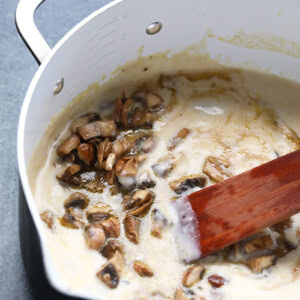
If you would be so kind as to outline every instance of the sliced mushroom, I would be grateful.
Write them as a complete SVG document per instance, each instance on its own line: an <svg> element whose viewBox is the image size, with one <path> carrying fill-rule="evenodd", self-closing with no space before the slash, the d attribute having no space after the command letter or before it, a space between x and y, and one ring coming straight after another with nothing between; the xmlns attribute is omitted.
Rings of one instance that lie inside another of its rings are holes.
<svg viewBox="0 0 300 300"><path fill-rule="evenodd" d="M57 155L61 157L62 158L66 155L70 153L72 151L77 148L77 147L80 143L80 139L79 138L76 134L72 134L65 140L62 143L57 149Z"/></svg>
<svg viewBox="0 0 300 300"><path fill-rule="evenodd" d="M143 109L138 107L136 107L132 113L131 122L132 127L151 126L154 120L154 117L152 113L150 113Z"/></svg>
<svg viewBox="0 0 300 300"><path fill-rule="evenodd" d="M228 170L227 170L230 165L231 164L227 161L223 159L218 158L211 156L209 156L205 162L204 165L203 172L213 180L217 182L221 182L228 178L232 176Z"/></svg>
<svg viewBox="0 0 300 300"><path fill-rule="evenodd" d="M60 220L61 225L72 229L78 229L83 227L84 226L84 222L82 220L82 213L80 209L76 207L70 207L68 208L67 208L65 213L61 219Z"/></svg>
<svg viewBox="0 0 300 300"><path fill-rule="evenodd" d="M130 198L126 197L123 198L123 204L125 209L127 210L132 209L127 213L129 214L136 217L140 216L144 216L149 210L152 204L153 200L153 196L151 192L147 190L137 190Z"/></svg>
<svg viewBox="0 0 300 300"><path fill-rule="evenodd" d="M161 97L154 93L153 93L150 92L145 95L145 99L147 108L153 111L157 111L161 109L162 107L163 101Z"/></svg>
<svg viewBox="0 0 300 300"><path fill-rule="evenodd" d="M184 272L182 282L183 286L188 287L192 287L196 282L200 281L203 275L205 270L203 266L199 265L195 265L190 267Z"/></svg>
<svg viewBox="0 0 300 300"><path fill-rule="evenodd" d="M217 275L212 275L208 277L208 281L213 288L219 288L224 285L225 281L226 280L222 277Z"/></svg>
<svg viewBox="0 0 300 300"><path fill-rule="evenodd" d="M135 176L137 173L138 166L138 162L137 157L127 156L128 157L124 157L118 161L115 167L116 175L119 176Z"/></svg>
<svg viewBox="0 0 300 300"><path fill-rule="evenodd" d="M153 135L146 135L136 140L136 144L139 151L146 153L150 152L154 147L154 139Z"/></svg>
<svg viewBox="0 0 300 300"><path fill-rule="evenodd" d="M121 122L121 116L123 104L124 103L126 102L127 98L124 91L123 91L121 95L121 98L117 99L115 103L114 114L114 122L118 124L122 123Z"/></svg>
<svg viewBox="0 0 300 300"><path fill-rule="evenodd" d="M135 244L138 244L139 242L139 236L140 220L130 215L126 215L125 219L124 220L124 224L125 234L128 239Z"/></svg>
<svg viewBox="0 0 300 300"><path fill-rule="evenodd" d="M170 151L174 150L177 145L184 139L187 137L190 132L190 130L186 128L182 128L177 134L170 142L168 147L166 148Z"/></svg>
<svg viewBox="0 0 300 300"><path fill-rule="evenodd" d="M98 179L94 179L94 180L89 181L84 184L84 187L89 191L93 193L102 193L105 187L105 185L102 181Z"/></svg>
<svg viewBox="0 0 300 300"><path fill-rule="evenodd" d="M84 229L84 235L86 244L89 249L99 250L99 249L103 248L106 242L106 237L105 232L102 226L98 223L88 224Z"/></svg>
<svg viewBox="0 0 300 300"><path fill-rule="evenodd" d="M170 188L177 194L180 194L190 189L197 187L203 188L206 184L206 177L202 175L192 175L190 176L184 176L181 178L177 180L175 180L169 183Z"/></svg>
<svg viewBox="0 0 300 300"><path fill-rule="evenodd" d="M99 120L101 119L100 115L96 113L88 113L79 117L72 122L70 126L70 130L74 133L78 132L77 131L77 128L85 125L89 123L94 121Z"/></svg>
<svg viewBox="0 0 300 300"><path fill-rule="evenodd" d="M44 211L44 212L40 214L42 221L45 222L50 229L53 229L54 217L53 213L51 211L48 210Z"/></svg>
<svg viewBox="0 0 300 300"><path fill-rule="evenodd" d="M101 221L100 223L104 230L107 238L118 238L120 235L120 223L118 218L114 216L112 216L107 219Z"/></svg>
<svg viewBox="0 0 300 300"><path fill-rule="evenodd" d="M112 147L112 151L118 158L127 153L132 149L134 145L130 142L124 137L122 137L115 142Z"/></svg>
<svg viewBox="0 0 300 300"><path fill-rule="evenodd" d="M177 162L180 158L183 155L180 153L176 153L176 155L174 154L169 154L159 159L157 163L151 166L154 173L157 177L164 178L168 176L168 175L172 170L175 166Z"/></svg>
<svg viewBox="0 0 300 300"><path fill-rule="evenodd" d="M114 185L116 182L116 178L115 171L113 170L110 172L106 172L104 177L105 177L106 182L110 185Z"/></svg>
<svg viewBox="0 0 300 300"><path fill-rule="evenodd" d="M178 288L176 291L175 296L175 300L189 300L189 299L185 294L182 288Z"/></svg>
<svg viewBox="0 0 300 300"><path fill-rule="evenodd" d="M272 239L270 235L263 235L248 242L244 245L244 249L245 253L251 253L256 251L263 250L267 249L270 250L274 249L274 245L275 246Z"/></svg>
<svg viewBox="0 0 300 300"><path fill-rule="evenodd" d="M124 259L122 255L117 250L116 252L112 258L105 264L101 267L100 271L97 273L97 277L103 282L110 288L115 288L119 285L120 277L121 273L124 266Z"/></svg>
<svg viewBox="0 0 300 300"><path fill-rule="evenodd" d="M109 205L105 204L98 204L98 205L88 209L86 213L86 216L88 220L90 223L94 223L99 222L109 217L111 213L111 208Z"/></svg>
<svg viewBox="0 0 300 300"><path fill-rule="evenodd" d="M65 169L62 173L56 176L57 178L58 179L62 181L69 181L71 178L73 176L81 170L81 166L77 164L73 164Z"/></svg>
<svg viewBox="0 0 300 300"><path fill-rule="evenodd" d="M151 213L151 235L155 237L160 238L162 237L162 232L164 228L168 225L168 221L165 216L164 216L160 213L158 209L154 208Z"/></svg>
<svg viewBox="0 0 300 300"><path fill-rule="evenodd" d="M141 206L129 211L128 214L129 214L136 217L144 217L149 211L152 204L152 201L150 201Z"/></svg>
<svg viewBox="0 0 300 300"><path fill-rule="evenodd" d="M267 256L262 256L257 258L253 258L248 261L251 271L255 273L260 273L265 269L275 264L276 256L274 255L265 255Z"/></svg>
<svg viewBox="0 0 300 300"><path fill-rule="evenodd" d="M137 187L140 189L144 189L153 188L156 184L155 182L151 177L149 173L149 172L146 171L144 172L138 176L137 181Z"/></svg>
<svg viewBox="0 0 300 300"><path fill-rule="evenodd" d="M107 159L108 156L111 151L112 147L112 143L110 142L108 138L105 139L105 140L98 145L97 150L97 154L98 164L101 165L103 161L103 160Z"/></svg>
<svg viewBox="0 0 300 300"><path fill-rule="evenodd" d="M142 261L135 260L133 264L133 267L136 273L137 273L142 277L152 277L154 275L152 270L147 264Z"/></svg>
<svg viewBox="0 0 300 300"><path fill-rule="evenodd" d="M110 153L107 158L105 166L105 170L108 171L112 171L115 163L116 161L116 154L114 153Z"/></svg>
<svg viewBox="0 0 300 300"><path fill-rule="evenodd" d="M120 117L121 125L126 128L127 127L129 127L130 120L129 119L129 115L131 114L134 104L134 99L132 98L128 98L123 104L121 110L121 115Z"/></svg>
<svg viewBox="0 0 300 300"><path fill-rule="evenodd" d="M65 208L74 207L78 207L82 209L86 208L88 205L90 200L89 200L87 196L79 192L75 192L69 196L69 198L64 201L64 206Z"/></svg>
<svg viewBox="0 0 300 300"><path fill-rule="evenodd" d="M106 245L101 252L102 255L108 259L112 258L117 251L124 255L124 251L123 246L119 241L114 239L115 240L109 240Z"/></svg>
<svg viewBox="0 0 300 300"><path fill-rule="evenodd" d="M96 159L95 154L95 150L93 145L91 144L85 143L81 143L77 148L79 158L83 161L89 166L95 165L94 164Z"/></svg>
<svg viewBox="0 0 300 300"><path fill-rule="evenodd" d="M85 140L88 140L92 138L99 137L105 138L108 137L114 137L116 134L117 129L115 124L113 120L110 120L106 121L95 121L87 124L76 129L81 138Z"/></svg>
<svg viewBox="0 0 300 300"><path fill-rule="evenodd" d="M124 196L123 201L122 203L125 209L128 210L142 205L150 201L152 201L152 194L150 191L146 190L137 190L139 191L135 191L131 197L129 196Z"/></svg>

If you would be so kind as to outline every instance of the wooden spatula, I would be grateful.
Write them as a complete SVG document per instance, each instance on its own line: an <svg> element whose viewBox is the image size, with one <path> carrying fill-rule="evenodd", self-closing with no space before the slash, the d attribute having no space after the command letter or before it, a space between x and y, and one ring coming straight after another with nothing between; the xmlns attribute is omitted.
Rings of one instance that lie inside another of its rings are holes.
<svg viewBox="0 0 300 300"><path fill-rule="evenodd" d="M187 197L195 214L196 231L199 235L197 239L201 254L201 258L249 236L263 229L279 222L300 211L300 149L246 172L192 194Z"/></svg>

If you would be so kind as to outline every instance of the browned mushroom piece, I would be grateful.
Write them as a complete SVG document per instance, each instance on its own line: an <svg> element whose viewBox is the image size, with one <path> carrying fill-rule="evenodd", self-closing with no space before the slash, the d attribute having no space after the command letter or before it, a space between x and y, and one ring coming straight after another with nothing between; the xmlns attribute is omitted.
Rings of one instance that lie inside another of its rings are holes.
<svg viewBox="0 0 300 300"><path fill-rule="evenodd" d="M222 159L211 156L209 156L205 162L204 165L203 172L213 180L216 182L221 182L227 179L232 176L228 170L227 169L229 168L230 164L227 160Z"/></svg>
<svg viewBox="0 0 300 300"><path fill-rule="evenodd" d="M101 165L104 160L107 159L108 156L111 151L112 147L112 144L108 138L105 139L105 140L98 145L97 150L97 154L98 164Z"/></svg>
<svg viewBox="0 0 300 300"><path fill-rule="evenodd" d="M131 156L126 156L128 157L124 157L118 161L115 167L116 175L119 176L134 176L137 174L138 166L138 161L137 157Z"/></svg>
<svg viewBox="0 0 300 300"><path fill-rule="evenodd" d="M101 221L100 223L104 230L107 238L118 238L120 235L120 223L118 218L114 216L110 216L109 218Z"/></svg>
<svg viewBox="0 0 300 300"><path fill-rule="evenodd" d="M47 210L45 211L44 212L40 214L42 221L51 229L53 229L54 218L54 214L51 211Z"/></svg>
<svg viewBox="0 0 300 300"><path fill-rule="evenodd" d="M133 157L129 156L130 157L124 157L118 161L115 167L115 171L118 178L118 180L120 184L128 189L132 189L135 186L136 182L136 176L138 169L138 161L137 157Z"/></svg>
<svg viewBox="0 0 300 300"><path fill-rule="evenodd" d="M115 101L114 113L113 116L114 122L118 124L121 123L121 115L123 104L124 103L126 102L127 98L124 91L122 91L121 96L120 98Z"/></svg>
<svg viewBox="0 0 300 300"><path fill-rule="evenodd" d="M187 137L190 132L190 130L186 128L182 128L177 134L170 142L167 148L170 151L174 150L177 145L184 139Z"/></svg>
<svg viewBox="0 0 300 300"><path fill-rule="evenodd" d="M65 213L61 219L60 217L60 224L65 227L73 229L78 229L83 227L84 226L84 222L82 220L82 213L80 209L76 207L71 207L67 208Z"/></svg>
<svg viewBox="0 0 300 300"><path fill-rule="evenodd" d="M191 287L197 282L201 280L203 275L205 271L205 269L203 266L199 265L195 265L190 267L184 272L183 276L182 281L183 286L187 287Z"/></svg>
<svg viewBox="0 0 300 300"><path fill-rule="evenodd" d="M274 249L275 246L272 239L270 235L263 235L245 243L244 248L245 253L250 253L261 250L270 250Z"/></svg>
<svg viewBox="0 0 300 300"><path fill-rule="evenodd" d="M115 123L111 120L106 120L108 121L95 121L87 124L83 126L77 128L78 133L82 139L87 140L97 137L107 138L108 137L113 137L115 136L117 131Z"/></svg>
<svg viewBox="0 0 300 300"><path fill-rule="evenodd" d="M136 145L138 150L142 152L147 153L151 151L154 147L154 139L153 135L146 135L136 140Z"/></svg>
<svg viewBox="0 0 300 300"><path fill-rule="evenodd" d="M84 235L86 244L89 249L92 249L97 250L102 249L105 245L106 241L106 237L105 232L102 226L98 223L88 224L84 229Z"/></svg>
<svg viewBox="0 0 300 300"><path fill-rule="evenodd" d="M169 154L159 159L156 164L152 165L152 169L154 173L157 177L163 178L167 177L172 170L175 166L178 161L182 156L182 153L176 153L176 155L174 154Z"/></svg>
<svg viewBox="0 0 300 300"><path fill-rule="evenodd" d="M134 99L132 98L128 98L123 104L122 106L120 120L122 122L120 122L123 127L129 127L130 122L129 118L133 108L134 104Z"/></svg>
<svg viewBox="0 0 300 300"><path fill-rule="evenodd" d="M276 256L274 255L266 255L259 257L250 259L248 262L249 263L249 267L253 273L260 273L265 269L275 264Z"/></svg>
<svg viewBox="0 0 300 300"><path fill-rule="evenodd" d="M130 197L129 198L125 196L123 199L123 205L125 210L131 210L127 213L129 214L136 217L141 216L139 217L146 215L149 210L153 202L153 193L147 190L138 190Z"/></svg>
<svg viewBox="0 0 300 300"><path fill-rule="evenodd" d="M175 293L175 295L174 299L177 300L189 300L189 299L185 294L182 288L178 288Z"/></svg>
<svg viewBox="0 0 300 300"><path fill-rule="evenodd" d="M94 164L96 160L94 145L86 143L81 143L77 148L78 153L78 157L83 161L89 166L95 165Z"/></svg>
<svg viewBox="0 0 300 300"><path fill-rule="evenodd" d="M151 235L158 238L161 238L162 236L163 229L168 225L168 221L164 215L162 215L158 209L154 208L151 213Z"/></svg>
<svg viewBox="0 0 300 300"><path fill-rule="evenodd" d="M219 288L224 285L225 281L226 280L222 277L218 275L212 275L208 277L208 281L213 288Z"/></svg>
<svg viewBox="0 0 300 300"><path fill-rule="evenodd" d="M117 156L115 157L119 158L123 155L129 152L134 146L134 144L129 141L124 137L122 137L116 141L113 145L112 148L112 152Z"/></svg>
<svg viewBox="0 0 300 300"><path fill-rule="evenodd" d="M77 128L85 125L89 123L94 121L101 120L101 118L99 114L95 113L88 113L79 117L72 122L70 126L70 130L74 133L78 132L77 131Z"/></svg>
<svg viewBox="0 0 300 300"><path fill-rule="evenodd" d="M119 283L122 270L124 266L124 260L123 256L120 252L116 251L113 257L106 263L101 267L100 271L96 274L99 279L103 282L110 288L115 288L117 287Z"/></svg>
<svg viewBox="0 0 300 300"><path fill-rule="evenodd" d="M81 170L81 166L77 164L72 164L72 165L67 167L64 171L56 176L57 178L58 179L65 182L68 182L71 178L72 177Z"/></svg>
<svg viewBox="0 0 300 300"><path fill-rule="evenodd" d="M89 191L93 193L102 193L105 187L105 184L99 179L95 179L84 183L84 187Z"/></svg>
<svg viewBox="0 0 300 300"><path fill-rule="evenodd" d="M94 223L99 222L109 217L111 213L111 208L109 205L105 204L99 204L91 208L89 208L86 212L86 216L88 220L90 223Z"/></svg>
<svg viewBox="0 0 300 300"><path fill-rule="evenodd" d="M140 275L138 276L145 277L152 277L154 274L152 270L145 262L137 260L135 260L133 264L133 269L136 270L134 271Z"/></svg>
<svg viewBox="0 0 300 300"><path fill-rule="evenodd" d="M133 112L132 114L131 121L131 126L134 127L138 127L145 126L149 127L153 125L152 124L154 120L154 115L139 107L136 107Z"/></svg>
<svg viewBox="0 0 300 300"><path fill-rule="evenodd" d="M107 158L106 162L105 163L105 170L108 171L112 171L116 161L116 154L114 153L110 153Z"/></svg>
<svg viewBox="0 0 300 300"><path fill-rule="evenodd" d="M124 220L124 224L125 234L128 239L135 244L138 244L139 242L139 236L140 220L132 216L127 214Z"/></svg>
<svg viewBox="0 0 300 300"><path fill-rule="evenodd" d="M82 209L86 208L88 205L90 200L89 200L87 196L79 192L75 192L69 196L69 198L64 201L64 206L65 208L74 207L78 207Z"/></svg>
<svg viewBox="0 0 300 300"><path fill-rule="evenodd" d="M162 98L158 95L154 93L150 92L145 94L145 103L148 109L152 111L158 111L162 108L163 104L163 102Z"/></svg>
<svg viewBox="0 0 300 300"><path fill-rule="evenodd" d="M136 207L141 206L146 203L150 201L152 201L152 195L151 191L147 190L136 190L131 197L129 196L128 195L123 197L123 201L122 203L124 207L124 209L129 210Z"/></svg>
<svg viewBox="0 0 300 300"><path fill-rule="evenodd" d="M119 241L114 239L110 239L107 243L106 245L101 252L102 255L108 259L112 258L117 251L124 255L124 250L123 245Z"/></svg>
<svg viewBox="0 0 300 300"><path fill-rule="evenodd" d="M146 171L142 173L137 177L137 187L140 189L144 189L153 188L156 184L154 180L151 177L149 173L149 172Z"/></svg>
<svg viewBox="0 0 300 300"><path fill-rule="evenodd" d="M116 179L115 171L113 170L110 172L106 172L104 176L104 177L106 181L109 185L113 185L116 184L117 180Z"/></svg>
<svg viewBox="0 0 300 300"><path fill-rule="evenodd" d="M191 175L189 176L184 176L181 178L177 180L175 180L169 183L170 188L177 194L180 194L188 190L196 187L203 188L206 184L206 177L202 175Z"/></svg>
<svg viewBox="0 0 300 300"><path fill-rule="evenodd" d="M70 153L72 151L77 148L77 147L80 143L80 141L79 137L75 134L71 134L68 138L63 141L57 149L57 155L61 157L62 158L66 155Z"/></svg>

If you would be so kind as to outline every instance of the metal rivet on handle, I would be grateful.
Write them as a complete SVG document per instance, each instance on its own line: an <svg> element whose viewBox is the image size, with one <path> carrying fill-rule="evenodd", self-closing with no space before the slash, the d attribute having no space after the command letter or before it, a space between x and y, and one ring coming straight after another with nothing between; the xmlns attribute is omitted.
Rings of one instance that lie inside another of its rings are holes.
<svg viewBox="0 0 300 300"><path fill-rule="evenodd" d="M53 93L55 95L60 93L63 88L64 84L64 78L60 78L62 79L58 80L54 88Z"/></svg>
<svg viewBox="0 0 300 300"><path fill-rule="evenodd" d="M146 29L146 33L150 35L156 34L157 33L161 30L162 26L162 23L160 22L154 22L150 24L149 24Z"/></svg>

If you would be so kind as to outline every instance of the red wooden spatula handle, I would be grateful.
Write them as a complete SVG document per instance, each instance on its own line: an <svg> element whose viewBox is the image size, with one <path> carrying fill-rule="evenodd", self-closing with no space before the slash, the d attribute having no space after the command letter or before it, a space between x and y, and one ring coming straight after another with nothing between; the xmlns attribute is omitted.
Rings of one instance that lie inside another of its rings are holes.
<svg viewBox="0 0 300 300"><path fill-rule="evenodd" d="M187 196L192 208L196 214L197 226L199 233L199 245L202 257L210 254L251 235L263 229L281 221L300 211L300 149L246 172Z"/></svg>

